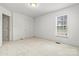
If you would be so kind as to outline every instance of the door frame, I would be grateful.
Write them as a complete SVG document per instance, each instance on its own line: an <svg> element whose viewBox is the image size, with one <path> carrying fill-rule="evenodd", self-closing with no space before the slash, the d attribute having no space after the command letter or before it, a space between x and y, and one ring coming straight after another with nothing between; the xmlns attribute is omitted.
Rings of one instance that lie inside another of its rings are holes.
<svg viewBox="0 0 79 59"><path fill-rule="evenodd" d="M8 16L9 20L8 18L8 24L9 22L8 27L9 25L8 30L8 34L9 38L8 36L8 41L10 41L10 16L7 15L2 13L2 45L3 43L3 16Z"/></svg>

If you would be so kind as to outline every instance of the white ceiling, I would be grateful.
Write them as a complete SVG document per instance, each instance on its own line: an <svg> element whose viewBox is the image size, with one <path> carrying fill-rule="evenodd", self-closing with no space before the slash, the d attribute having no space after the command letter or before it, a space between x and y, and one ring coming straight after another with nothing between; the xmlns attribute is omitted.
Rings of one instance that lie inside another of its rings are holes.
<svg viewBox="0 0 79 59"><path fill-rule="evenodd" d="M12 11L18 12L32 17L36 17L47 13L53 11L60 10L58 9L64 8L75 4L73 3L39 3L39 6L36 8L29 7L27 3L0 3L0 5Z"/></svg>

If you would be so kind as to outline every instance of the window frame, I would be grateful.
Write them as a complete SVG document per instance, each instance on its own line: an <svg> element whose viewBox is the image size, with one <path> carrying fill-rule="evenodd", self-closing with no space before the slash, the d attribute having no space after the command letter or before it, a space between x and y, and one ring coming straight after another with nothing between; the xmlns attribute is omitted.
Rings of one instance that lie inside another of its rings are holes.
<svg viewBox="0 0 79 59"><path fill-rule="evenodd" d="M56 19L56 36L61 37L66 37L67 39L68 35L68 26L67 25L68 21L67 23L68 17L68 15L64 15L60 16L57 16Z"/></svg>

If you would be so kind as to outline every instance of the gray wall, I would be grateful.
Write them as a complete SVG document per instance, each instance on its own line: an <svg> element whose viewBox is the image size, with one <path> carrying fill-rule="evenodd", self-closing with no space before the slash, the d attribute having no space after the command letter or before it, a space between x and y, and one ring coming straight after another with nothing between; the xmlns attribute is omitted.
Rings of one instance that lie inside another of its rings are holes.
<svg viewBox="0 0 79 59"><path fill-rule="evenodd" d="M31 17L27 16L17 13L13 13L13 40L18 40L18 39L32 37L33 35L33 19Z"/></svg>
<svg viewBox="0 0 79 59"><path fill-rule="evenodd" d="M78 26L79 22L79 5L75 5L75 6L70 7L57 11L49 13L46 15L41 16L36 18L35 21L35 36L47 39L58 41L62 43L64 43L74 45L79 46L79 24ZM57 16L61 16L62 15L68 15L68 38L58 37L56 37L56 18Z"/></svg>

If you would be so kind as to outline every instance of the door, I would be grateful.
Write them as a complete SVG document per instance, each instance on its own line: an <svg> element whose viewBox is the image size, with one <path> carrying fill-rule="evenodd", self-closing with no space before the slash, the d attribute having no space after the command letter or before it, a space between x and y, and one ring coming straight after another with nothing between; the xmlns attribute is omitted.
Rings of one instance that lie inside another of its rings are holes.
<svg viewBox="0 0 79 59"><path fill-rule="evenodd" d="M10 20L9 16L3 14L2 17L2 43L4 44L9 41L9 20Z"/></svg>

